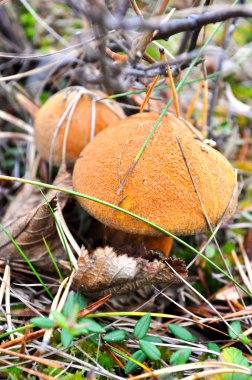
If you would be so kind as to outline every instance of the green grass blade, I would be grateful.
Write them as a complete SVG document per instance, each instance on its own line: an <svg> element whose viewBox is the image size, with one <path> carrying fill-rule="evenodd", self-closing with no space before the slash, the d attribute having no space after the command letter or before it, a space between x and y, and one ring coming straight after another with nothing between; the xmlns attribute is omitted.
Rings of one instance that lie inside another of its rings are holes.
<svg viewBox="0 0 252 380"><path fill-rule="evenodd" d="M63 279L64 279L58 266L55 260L50 248L47 243L46 239L45 239L43 235L43 240L49 255L54 266L56 270L61 281L63 281Z"/></svg>
<svg viewBox="0 0 252 380"><path fill-rule="evenodd" d="M51 299L55 299L54 298L52 294L48 288L33 265L30 261L29 259L15 240L2 224L0 224L0 227L13 244L17 249L23 258L27 263L32 271L39 281L48 295L49 295Z"/></svg>

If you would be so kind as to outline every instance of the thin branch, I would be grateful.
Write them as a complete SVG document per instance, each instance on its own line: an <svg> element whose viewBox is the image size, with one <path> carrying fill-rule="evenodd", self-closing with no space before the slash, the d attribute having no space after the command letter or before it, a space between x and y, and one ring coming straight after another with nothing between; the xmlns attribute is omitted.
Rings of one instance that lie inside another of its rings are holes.
<svg viewBox="0 0 252 380"><path fill-rule="evenodd" d="M154 39L166 39L178 33L188 31L192 31L209 24L225 21L229 19L241 17L246 18L252 18L252 8L248 6L237 6L228 9L226 8L216 11L206 12L201 15L191 15L187 18L183 19L170 20L164 23L160 23L160 17L156 19L154 17L150 20L146 21L136 17L129 19L117 20L113 17L109 16L105 17L101 14L92 10L92 15L89 15L98 22L103 24L108 30L117 29L130 30L138 28L146 30L157 30L158 32Z"/></svg>

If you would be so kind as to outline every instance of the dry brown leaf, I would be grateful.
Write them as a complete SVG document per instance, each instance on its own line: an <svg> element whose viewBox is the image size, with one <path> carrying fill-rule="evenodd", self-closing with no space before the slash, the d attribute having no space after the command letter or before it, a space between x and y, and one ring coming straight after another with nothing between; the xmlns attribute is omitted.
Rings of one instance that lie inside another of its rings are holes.
<svg viewBox="0 0 252 380"><path fill-rule="evenodd" d="M105 246L107 247L97 249L90 253L86 249L82 249L81 255L78 261L78 269L74 277L73 286L85 295L89 296L96 297L111 293L114 294L121 294L136 290L143 287L154 284L163 286L180 282L179 278L176 275L166 264L166 260L180 276L184 278L188 276L185 264L182 260L178 259L166 258L160 256L157 251L149 251L146 258L142 257L131 257L126 254L118 254L113 247ZM149 258L151 252L153 252L152 258Z"/></svg>
<svg viewBox="0 0 252 380"><path fill-rule="evenodd" d="M57 233L54 220L51 212L46 202L37 188L30 185L25 185L13 200L6 212L2 220L3 225L24 252L31 262L35 262L37 267L41 269L45 268L48 270L53 269L53 265L49 256L43 240L44 236L55 258L66 259L65 253ZM1 259L7 259L11 262L16 261L24 261L17 249L10 240L4 231L0 231L0 251ZM63 209L69 197L65 194L50 190L46 195L47 200L53 209L59 207ZM67 189L71 189L71 176L65 169L61 169L58 174L53 185Z"/></svg>
<svg viewBox="0 0 252 380"><path fill-rule="evenodd" d="M228 301L226 300L233 301L238 301L241 297L242 296L246 296L245 293L240 290L238 293L236 286L231 283L230 283L215 293L211 298L213 298L220 301Z"/></svg>

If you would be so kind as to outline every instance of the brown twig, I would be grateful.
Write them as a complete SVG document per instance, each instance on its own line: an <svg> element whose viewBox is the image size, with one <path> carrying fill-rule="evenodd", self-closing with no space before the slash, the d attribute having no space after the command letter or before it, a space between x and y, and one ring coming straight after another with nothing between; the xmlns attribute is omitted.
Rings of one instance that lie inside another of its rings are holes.
<svg viewBox="0 0 252 380"><path fill-rule="evenodd" d="M248 6L236 6L236 7L220 9L216 11L206 12L201 15L191 15L184 19L177 19L169 20L168 22L160 23L160 17L151 19L147 21L143 20L138 17L136 17L129 19L117 20L112 16L105 17L97 12L92 14L93 19L96 19L96 21L103 24L108 30L117 29L130 30L138 28L145 30L158 30L158 32L154 39L166 39L178 33L186 31L192 31L209 24L220 22L233 18L240 18L238 17L248 18L252 18L252 8Z"/></svg>

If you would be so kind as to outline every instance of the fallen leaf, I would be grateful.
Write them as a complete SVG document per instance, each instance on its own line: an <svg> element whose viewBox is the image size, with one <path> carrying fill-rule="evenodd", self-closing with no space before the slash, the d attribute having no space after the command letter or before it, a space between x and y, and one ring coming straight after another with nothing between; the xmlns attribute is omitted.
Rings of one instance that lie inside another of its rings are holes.
<svg viewBox="0 0 252 380"><path fill-rule="evenodd" d="M242 297L240 296L245 296L245 293L240 290L238 293L236 286L231 283L229 283L224 287L217 291L211 298L213 298L220 301L225 301L229 300L230 301L237 301Z"/></svg>
<svg viewBox="0 0 252 380"><path fill-rule="evenodd" d="M242 352L238 349L233 347L229 347L221 351L221 355L219 357L219 362L234 364L244 367L244 369L249 369L249 364L246 358L244 357ZM211 375L211 377L207 377L207 380L247 380L251 379L251 375L248 374L248 375L240 373L232 374L233 373L228 374L222 373L224 374ZM227 365L226 367L228 367L228 364ZM214 361L216 360L211 360Z"/></svg>
<svg viewBox="0 0 252 380"><path fill-rule="evenodd" d="M66 259L66 254L58 236L53 216L49 208L47 203L43 198L40 192L36 187L26 184L12 201L1 222L5 228L17 243L29 259L30 261L35 263L41 269L46 268L47 271L53 270L53 264L48 254L47 250L43 241L44 236L56 260L59 259ZM11 262L17 261L22 262L23 258L3 230L0 230L0 251L1 259L5 259ZM69 197L68 195L51 190L46 193L46 199L53 209L60 207L63 210ZM71 176L65 169L61 169L58 174L53 185L67 189L71 189Z"/></svg>
<svg viewBox="0 0 252 380"><path fill-rule="evenodd" d="M158 251L151 251L147 252L146 258L142 257L131 257L126 254L118 254L113 247L105 246L107 247L97 249L90 253L83 248L78 261L78 269L74 275L73 286L85 295L89 296L96 297L111 293L114 294L121 294L136 290L149 285L158 285L165 286L171 284L180 282L180 278L166 265L166 261L183 278L187 278L187 272L185 264L182 260L178 259L166 258L160 255Z"/></svg>

